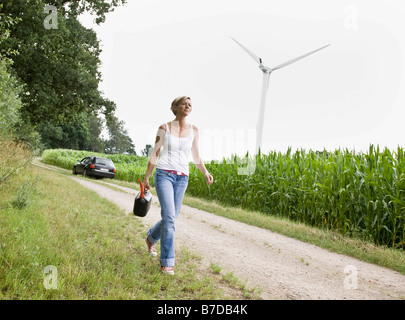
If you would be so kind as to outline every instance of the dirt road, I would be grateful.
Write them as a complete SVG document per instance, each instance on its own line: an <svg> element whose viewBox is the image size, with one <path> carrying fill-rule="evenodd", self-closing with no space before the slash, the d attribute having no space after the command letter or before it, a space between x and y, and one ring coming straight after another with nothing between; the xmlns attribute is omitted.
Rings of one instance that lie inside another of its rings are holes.
<svg viewBox="0 0 405 320"><path fill-rule="evenodd" d="M256 227L248 225L183 205L178 219L176 223L176 246L184 245L202 256L204 264L216 263L222 267L225 272L232 272L242 280L246 280L249 287L261 287L263 299L347 299L351 300L378 299L405 299L405 276L397 272L342 255L330 252L324 249ZM115 203L131 216L134 197L137 192L128 188L115 186L123 191L117 191L88 179L71 176L75 181ZM155 195L154 202L147 216L143 218L133 217L142 220L146 227L153 225L160 217L160 209Z"/></svg>

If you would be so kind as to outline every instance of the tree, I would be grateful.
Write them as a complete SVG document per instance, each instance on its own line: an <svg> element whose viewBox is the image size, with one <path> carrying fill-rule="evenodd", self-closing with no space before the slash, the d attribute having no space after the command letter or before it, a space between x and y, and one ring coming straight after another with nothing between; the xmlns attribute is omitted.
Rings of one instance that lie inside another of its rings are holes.
<svg viewBox="0 0 405 320"><path fill-rule="evenodd" d="M43 143L48 147L67 147L98 151L104 150L105 142L100 137L103 122L96 116L101 113L106 117L113 116L116 106L114 102L104 97L98 89L101 78L99 70L100 62L100 46L95 32L82 26L76 18L85 11L95 15L95 22L99 24L105 21L107 13L112 11L119 5L125 4L125 0L64 1L60 0L4 0L0 6L0 55L6 56L5 61L10 61L11 71L15 77L19 79L21 87L18 91L20 104L13 109L11 104L3 114L4 118L17 117L22 120L16 123L16 131L22 140L32 140L35 135L34 128L41 133ZM45 9L49 4L57 8L57 29L47 28L45 23L49 16ZM110 140L110 149L115 148ZM113 138L118 141L124 139Z"/></svg>
<svg viewBox="0 0 405 320"><path fill-rule="evenodd" d="M35 131L33 127L25 123L21 116L21 111L23 104L20 97L22 93L22 85L14 75L12 75L11 68L13 64L13 60L4 56L7 55L13 57L17 55L19 51L4 47L2 50L1 48L5 41L9 38L10 34L9 28L17 23L22 19L18 18L12 18L0 12L0 136L8 136L25 142L27 146L34 150L39 149L39 136ZM0 11L3 8L3 4L0 4Z"/></svg>
<svg viewBox="0 0 405 320"><path fill-rule="evenodd" d="M19 97L20 89L16 79L10 75L8 69L9 65L8 61L0 57L0 130L3 134L8 132L13 129L18 122L21 121L20 116L20 110L22 106L22 103Z"/></svg>
<svg viewBox="0 0 405 320"><path fill-rule="evenodd" d="M22 117L34 125L46 122L52 122L58 124L74 122L77 115L84 111L89 112L102 112L106 115L112 113L115 109L115 104L103 97L98 88L101 77L99 70L100 62L99 56L101 52L96 34L93 30L83 27L76 17L85 11L90 11L96 15L96 22L101 24L105 19L105 14L113 10L115 6L125 3L125 1L55 1L31 0L5 0L3 4L3 12L6 16L21 20L17 23L9 26L10 36L0 43L0 52L4 52L7 48L12 51L19 51L18 55L12 57L14 62L13 70L23 84L23 93L21 97L23 104L21 109ZM54 4L58 10L58 29L46 29L43 23L48 13L44 12L45 4Z"/></svg>
<svg viewBox="0 0 405 320"><path fill-rule="evenodd" d="M88 118L88 126L90 135L90 139L89 143L88 150L101 153L104 152L105 148L105 143L107 142L101 138L102 128L104 127L103 120L98 117L95 115L90 115Z"/></svg>
<svg viewBox="0 0 405 320"><path fill-rule="evenodd" d="M105 151L105 142L101 137L100 138L103 126L103 121L97 115L82 113L77 117L77 121L73 123L63 124L48 123L41 124L38 128L41 135L41 140L45 148L62 148L80 150L87 150L101 153Z"/></svg>
<svg viewBox="0 0 405 320"><path fill-rule="evenodd" d="M95 22L99 24L105 21L106 17L105 14L114 11L114 8L118 6L126 3L126 0L109 0L111 1L97 0L88 1L80 0L73 0L69 1L59 0L51 0L46 2L48 3L62 9L66 15L76 17L85 12L89 12L96 15Z"/></svg>
<svg viewBox="0 0 405 320"><path fill-rule="evenodd" d="M146 144L144 149L141 152L143 157L149 157L151 152L152 152L153 148L152 145L148 144Z"/></svg>
<svg viewBox="0 0 405 320"><path fill-rule="evenodd" d="M72 123L62 124L58 124L47 122L42 124L38 126L38 130L41 136L41 140L45 148L59 148L79 150L87 150L90 140L90 135L87 116L81 113L76 122Z"/></svg>
<svg viewBox="0 0 405 320"><path fill-rule="evenodd" d="M106 142L106 153L123 153L136 154L134 145L131 138L128 135L128 131L124 128L125 124L124 121L119 121L117 117L113 116L109 116L107 119L107 127L109 134L109 138Z"/></svg>
<svg viewBox="0 0 405 320"><path fill-rule="evenodd" d="M13 61L4 57L5 54L15 54L15 52L11 52L9 48L0 51L0 134L7 134L14 129L14 127L20 120L20 110L22 107L22 103L19 97L21 91L21 87L16 78L11 75L9 70ZM9 36L9 27L18 21L2 14L4 13L0 13L0 46ZM3 5L0 3L0 11Z"/></svg>

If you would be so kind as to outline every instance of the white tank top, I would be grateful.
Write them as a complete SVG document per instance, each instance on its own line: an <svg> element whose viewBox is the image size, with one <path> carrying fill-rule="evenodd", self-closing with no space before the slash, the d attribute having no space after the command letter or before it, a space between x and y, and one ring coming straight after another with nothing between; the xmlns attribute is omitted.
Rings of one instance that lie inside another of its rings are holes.
<svg viewBox="0 0 405 320"><path fill-rule="evenodd" d="M189 170L190 154L192 145L194 138L193 126L190 124L191 132L189 136L185 137L178 137L171 135L168 124L166 124L166 132L164 140L157 165L156 169L170 170L174 170L189 175Z"/></svg>

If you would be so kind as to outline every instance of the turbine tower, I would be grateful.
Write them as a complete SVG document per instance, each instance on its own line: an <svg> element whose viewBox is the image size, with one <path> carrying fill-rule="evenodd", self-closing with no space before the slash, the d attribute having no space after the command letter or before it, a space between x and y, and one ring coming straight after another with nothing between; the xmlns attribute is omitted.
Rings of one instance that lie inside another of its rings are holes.
<svg viewBox="0 0 405 320"><path fill-rule="evenodd" d="M275 70L280 69L312 54L329 46L330 44L324 46L320 48L300 56L285 62L273 68L270 68L264 65L261 58L260 58L232 37L231 38L243 49L259 64L259 68L263 73L262 91L261 96L260 106L258 119L256 129L257 133L256 140L256 153L258 154L261 147L262 138L263 132L263 126L266 100L267 90L268 92L270 74Z"/></svg>

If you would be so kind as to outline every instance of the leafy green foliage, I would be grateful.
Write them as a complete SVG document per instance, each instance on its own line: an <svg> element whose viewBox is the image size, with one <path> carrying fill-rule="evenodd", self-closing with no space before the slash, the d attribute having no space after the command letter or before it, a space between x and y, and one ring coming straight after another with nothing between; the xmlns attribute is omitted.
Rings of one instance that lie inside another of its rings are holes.
<svg viewBox="0 0 405 320"><path fill-rule="evenodd" d="M110 154L115 153L123 153L136 154L134 145L131 138L128 135L128 133L124 126L125 125L124 121L120 120L116 117L112 115L107 117L107 126L109 134L109 138L106 142L105 147L105 151Z"/></svg>
<svg viewBox="0 0 405 320"><path fill-rule="evenodd" d="M78 0L80 1L74 0L69 1L61 0L46 1L49 5L54 5L59 8L62 8L67 16L77 16L87 11L92 14L96 15L95 21L98 25L106 20L106 14L113 11L115 7L125 4L127 0L112 0L108 1L100 0L90 0L92 1Z"/></svg>
<svg viewBox="0 0 405 320"><path fill-rule="evenodd" d="M134 153L134 146L122 124L113 114L116 107L115 103L105 98L98 88L101 78L99 70L100 62L100 46L95 32L82 26L76 17L86 11L90 12L96 16L96 23L104 22L106 13L113 11L116 6L124 4L125 0L106 1L102 0L88 1L5 0L0 5L0 55L4 56L0 69L0 124L16 127L16 137L33 145L35 150L41 148L38 132L40 133L42 144L47 148L84 149L103 152L107 147L110 152L125 152ZM103 122L98 116L102 114L106 117L110 138L104 142L100 137ZM47 28L46 24L50 15L47 11L49 4L53 6L52 20L56 28ZM14 79L18 79L21 86L10 95L9 87L15 87ZM6 75L5 66L6 62L13 76ZM10 102L11 97L15 100Z"/></svg>
<svg viewBox="0 0 405 320"><path fill-rule="evenodd" d="M22 106L22 103L19 97L19 94L21 89L17 82L17 80L9 74L8 69L8 61L0 57L0 131L4 134L13 129L16 124L20 121L20 114L19 112Z"/></svg>
<svg viewBox="0 0 405 320"><path fill-rule="evenodd" d="M102 119L92 114L81 113L77 116L77 120L73 123L61 124L47 123L41 124L38 128L45 148L54 149L64 149L85 150L97 152L105 152L109 154L116 153L123 153L136 154L135 147L124 126L124 122L119 120L114 116L110 116L107 122L107 129L110 136L106 139L100 137L101 132L104 125Z"/></svg>
<svg viewBox="0 0 405 320"><path fill-rule="evenodd" d="M32 200L33 194L34 193L36 189L36 185L38 181L38 175L35 179L31 177L28 177L25 181L19 188L14 198L11 203L12 207L19 209L23 209L29 206Z"/></svg>
<svg viewBox="0 0 405 320"><path fill-rule="evenodd" d="M91 144L91 139L89 130L88 117L82 114L78 114L77 121L73 123L61 124L47 123L41 124L38 128L41 135L41 139L43 144L48 148L55 148L62 147L70 149L88 149ZM93 138L98 139L98 136Z"/></svg>
<svg viewBox="0 0 405 320"><path fill-rule="evenodd" d="M103 97L98 88L101 78L99 70L100 62L99 56L101 52L96 34L93 30L83 27L77 19L77 15L85 10L94 10L102 22L105 18L105 13L111 11L113 6L118 4L118 1L103 5L104 1L93 1L92 3L84 1L54 1L58 10L58 29L48 29L44 27L44 20L48 14L44 10L45 6L50 3L39 0L8 0L3 3L3 14L12 19L20 19L18 23L8 25L9 31L9 37L0 42L0 50L4 51L6 47L19 53L11 58L14 60L13 69L24 85L22 99L24 104L22 108L22 117L35 125L48 122L63 123L74 122L76 116L83 111L92 112L101 111L106 114L112 113L115 109L115 103Z"/></svg>
<svg viewBox="0 0 405 320"><path fill-rule="evenodd" d="M0 135L8 134L20 120L20 110L23 105L19 96L21 92L21 87L16 78L10 74L9 70L13 61L4 57L5 54L12 55L16 53L8 48L0 50ZM0 45L9 38L9 27L13 26L19 19L13 19L10 17L4 15L4 13L0 12ZM0 11L3 7L3 4L0 4Z"/></svg>

